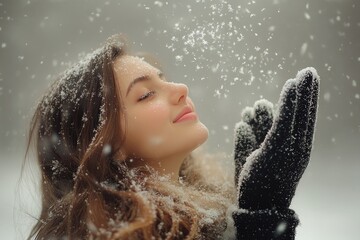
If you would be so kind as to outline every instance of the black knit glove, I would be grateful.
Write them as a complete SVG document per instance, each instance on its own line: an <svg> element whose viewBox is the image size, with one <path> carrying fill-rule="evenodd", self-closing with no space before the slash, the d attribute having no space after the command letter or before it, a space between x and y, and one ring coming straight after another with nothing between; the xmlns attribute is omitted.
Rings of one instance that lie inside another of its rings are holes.
<svg viewBox="0 0 360 240"><path fill-rule="evenodd" d="M288 208L294 195L298 183L309 161L313 137L316 118L319 82L319 78L314 68L308 68L299 72L295 79L288 80L283 87L279 101L279 108L274 120L272 122L272 107L271 103L262 104L256 103L254 109L254 115L249 114L248 120L246 117L246 110L243 116L245 116L244 123L239 125L242 128L238 134L237 145L246 145L245 151L239 151L235 157L239 175L238 180L239 196L238 200L240 208L252 210L280 208ZM246 162L243 164L244 158L251 148L257 148L246 158ZM265 133L267 133L264 140L263 140Z"/></svg>
<svg viewBox="0 0 360 240"><path fill-rule="evenodd" d="M319 78L314 68L308 68L299 72L295 79L288 80L283 87L279 101L279 108L273 120L273 107L271 103L265 100L256 101L254 108L246 108L242 114L243 120L236 126L235 155L235 164L236 168L235 181L238 186L239 194L238 198L239 210L233 214L238 231L236 236L240 239L293 239L295 235L295 230L298 220L294 212L289 207L299 181L309 161L316 118L319 83Z"/></svg>

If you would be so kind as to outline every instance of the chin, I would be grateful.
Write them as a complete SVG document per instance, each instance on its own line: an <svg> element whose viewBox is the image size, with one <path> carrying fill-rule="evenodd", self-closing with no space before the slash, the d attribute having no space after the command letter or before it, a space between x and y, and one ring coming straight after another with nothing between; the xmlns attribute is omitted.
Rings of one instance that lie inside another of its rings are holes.
<svg viewBox="0 0 360 240"><path fill-rule="evenodd" d="M209 135L209 131L208 129L203 123L199 122L197 127L193 134L197 141L196 147L194 149L203 144L207 140Z"/></svg>

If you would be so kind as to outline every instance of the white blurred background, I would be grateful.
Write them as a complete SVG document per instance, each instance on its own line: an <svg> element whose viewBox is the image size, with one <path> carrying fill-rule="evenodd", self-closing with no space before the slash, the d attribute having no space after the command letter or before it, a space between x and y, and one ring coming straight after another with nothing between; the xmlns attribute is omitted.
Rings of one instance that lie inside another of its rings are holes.
<svg viewBox="0 0 360 240"><path fill-rule="evenodd" d="M0 184L1 188L0 207L0 227L1 239L25 239L37 214L39 202L36 186L36 166L27 164L20 182L21 166L24 159L28 127L36 102L55 77L71 63L77 61L79 57L97 47L110 35L121 32L127 35L132 50L150 52L159 59L169 80L188 84L200 118L210 130L210 136L205 148L210 152L224 152L231 155L233 147L233 126L240 118L240 111L261 97L276 103L283 84L288 78L294 78L298 70L308 66L315 66L321 78L319 112L312 159L299 185L292 207L299 215L302 224L298 227L297 240L316 239L358 239L360 234L360 159L360 5L358 0L271 0L267 1L251 0L191 0L160 0L156 1L110 0L106 1L86 0L0 0Z"/></svg>

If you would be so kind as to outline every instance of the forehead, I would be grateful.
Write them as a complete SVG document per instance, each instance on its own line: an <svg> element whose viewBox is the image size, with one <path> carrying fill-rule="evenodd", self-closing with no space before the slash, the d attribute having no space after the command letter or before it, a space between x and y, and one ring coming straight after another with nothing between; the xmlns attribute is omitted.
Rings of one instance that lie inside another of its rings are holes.
<svg viewBox="0 0 360 240"><path fill-rule="evenodd" d="M136 56L125 55L120 57L114 62L114 68L116 76L116 78L122 82L129 84L132 80L138 77L145 75L153 74L153 73L158 71L157 69L145 61L141 58Z"/></svg>

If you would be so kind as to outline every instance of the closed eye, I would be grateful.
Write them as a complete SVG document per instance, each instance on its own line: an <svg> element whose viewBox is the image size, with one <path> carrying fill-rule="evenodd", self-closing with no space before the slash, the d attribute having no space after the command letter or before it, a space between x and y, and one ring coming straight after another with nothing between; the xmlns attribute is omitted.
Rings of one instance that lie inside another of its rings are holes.
<svg viewBox="0 0 360 240"><path fill-rule="evenodd" d="M148 92L139 98L138 101L142 101L151 96L155 94L155 91L150 91Z"/></svg>

